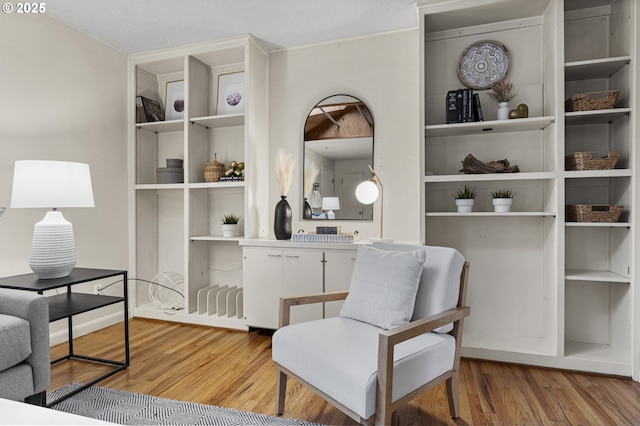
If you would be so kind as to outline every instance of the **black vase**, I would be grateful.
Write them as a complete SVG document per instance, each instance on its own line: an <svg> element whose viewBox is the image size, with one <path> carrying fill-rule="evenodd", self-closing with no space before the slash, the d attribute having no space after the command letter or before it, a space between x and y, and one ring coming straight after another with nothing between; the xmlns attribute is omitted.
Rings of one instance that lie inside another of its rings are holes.
<svg viewBox="0 0 640 426"><path fill-rule="evenodd" d="M274 224L274 232L277 240L287 240L291 239L292 233L292 211L290 206L286 199L286 196L281 196L281 200L277 204L275 209Z"/></svg>
<svg viewBox="0 0 640 426"><path fill-rule="evenodd" d="M307 200L307 198L304 199L303 215L303 219L312 219L312 214L313 212L311 207Z"/></svg>

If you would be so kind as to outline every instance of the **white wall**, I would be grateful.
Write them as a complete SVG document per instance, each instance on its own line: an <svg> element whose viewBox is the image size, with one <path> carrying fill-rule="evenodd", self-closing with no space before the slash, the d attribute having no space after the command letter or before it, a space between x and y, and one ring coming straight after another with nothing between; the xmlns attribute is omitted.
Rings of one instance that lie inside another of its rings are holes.
<svg viewBox="0 0 640 426"><path fill-rule="evenodd" d="M384 219L385 235L392 235L397 240L419 241L420 211L419 141L418 88L418 30L410 30L333 42L319 45L272 52L269 59L269 123L270 163L274 164L277 154L281 148L288 150L297 160L294 183L288 198L294 214L293 231L300 229L313 230L318 223L301 220L302 165L303 128L306 116L317 102L332 94L348 94L358 97L367 104L374 117L374 168L384 184L385 206ZM363 238L379 236L379 205L375 205L373 222L347 221L335 221L346 231L358 230ZM280 197L275 180L271 178L269 199L271 203L269 222L273 224L273 210ZM269 234L273 235L273 225Z"/></svg>
<svg viewBox="0 0 640 426"><path fill-rule="evenodd" d="M63 214L74 226L78 256L78 266L127 270L128 265L126 116L127 56L45 15L1 14L0 26L0 206L9 206L14 162L21 159L65 160L89 163L91 170L96 208L89 209L64 209ZM34 223L44 217L46 209L9 209L0 220L0 277L30 272L28 260ZM54 330L62 328L67 322L59 321L52 326ZM101 311L86 320L103 317L107 311Z"/></svg>

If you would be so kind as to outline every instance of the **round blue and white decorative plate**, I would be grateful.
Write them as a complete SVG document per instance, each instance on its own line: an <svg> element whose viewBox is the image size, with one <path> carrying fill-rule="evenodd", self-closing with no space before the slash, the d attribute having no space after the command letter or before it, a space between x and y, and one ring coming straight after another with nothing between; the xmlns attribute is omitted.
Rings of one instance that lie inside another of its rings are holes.
<svg viewBox="0 0 640 426"><path fill-rule="evenodd" d="M505 46L498 42L489 40L473 43L465 49L460 57L458 65L458 76L461 82L466 86L475 89L486 89L491 87L495 83L503 79L507 74L510 64L510 59L508 51Z"/></svg>

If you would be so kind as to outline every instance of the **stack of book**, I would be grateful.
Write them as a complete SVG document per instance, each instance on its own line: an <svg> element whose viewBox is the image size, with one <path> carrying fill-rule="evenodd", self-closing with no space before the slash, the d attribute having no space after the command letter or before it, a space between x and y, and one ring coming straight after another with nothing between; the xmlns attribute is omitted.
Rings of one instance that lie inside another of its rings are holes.
<svg viewBox="0 0 640 426"><path fill-rule="evenodd" d="M478 93L473 93L473 89L462 89L452 90L447 93L446 102L446 124L456 123L460 123L480 121L484 121Z"/></svg>

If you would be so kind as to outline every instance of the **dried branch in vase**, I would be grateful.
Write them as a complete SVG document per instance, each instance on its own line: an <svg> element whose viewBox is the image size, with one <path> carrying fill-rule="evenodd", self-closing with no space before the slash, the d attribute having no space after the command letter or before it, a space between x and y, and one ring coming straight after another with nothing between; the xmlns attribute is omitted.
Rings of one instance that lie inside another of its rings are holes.
<svg viewBox="0 0 640 426"><path fill-rule="evenodd" d="M490 97L499 103L508 102L515 97L515 92L513 88L513 84L506 78L495 83L491 87L493 93L488 93Z"/></svg>
<svg viewBox="0 0 640 426"><path fill-rule="evenodd" d="M276 163L275 168L276 178L281 195L286 197L291 187L293 175L293 171L295 163L290 153L283 149L281 149L276 159Z"/></svg>
<svg viewBox="0 0 640 426"><path fill-rule="evenodd" d="M305 169L303 186L303 192L304 198L309 198L314 184L315 180L319 173L319 168L312 161Z"/></svg>

